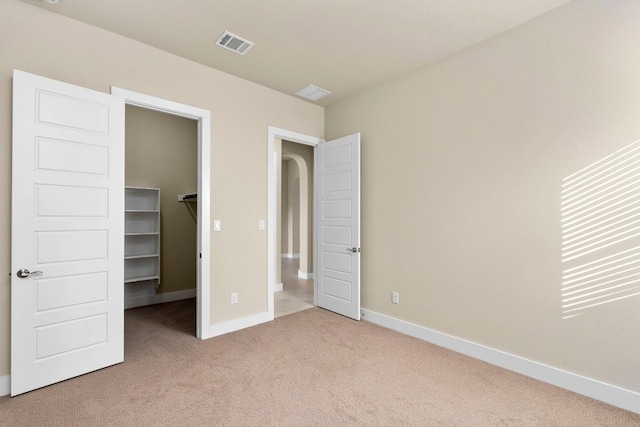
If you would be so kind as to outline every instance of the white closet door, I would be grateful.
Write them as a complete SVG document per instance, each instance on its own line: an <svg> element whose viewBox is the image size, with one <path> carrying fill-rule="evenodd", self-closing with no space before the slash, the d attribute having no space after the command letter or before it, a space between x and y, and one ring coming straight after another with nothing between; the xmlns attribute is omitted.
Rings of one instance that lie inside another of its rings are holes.
<svg viewBox="0 0 640 427"><path fill-rule="evenodd" d="M11 335L11 395L16 395L123 361L124 333L123 325L124 183L124 102L121 98L14 70L13 109Z"/></svg>

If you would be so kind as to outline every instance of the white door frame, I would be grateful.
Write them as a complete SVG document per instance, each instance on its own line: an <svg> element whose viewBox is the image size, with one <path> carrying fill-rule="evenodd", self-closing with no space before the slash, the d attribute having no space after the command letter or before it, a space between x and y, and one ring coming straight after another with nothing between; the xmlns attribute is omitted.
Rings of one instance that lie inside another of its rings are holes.
<svg viewBox="0 0 640 427"><path fill-rule="evenodd" d="M270 320L274 320L274 296L276 281L277 262L280 260L276 258L277 249L276 247L277 237L277 208L276 204L277 198L277 167L275 155L275 140L280 139L311 146L315 148L319 144L326 141L321 138L307 135L275 127L269 126L267 142L268 146L267 168L268 172L268 206L267 217L268 231L267 235L268 257L268 266L267 270L268 278L268 315ZM314 250L313 263L315 272L316 258L316 238L317 234L316 225L316 199L314 193L313 231L313 246ZM317 304L316 286L315 273L314 276L314 304Z"/></svg>
<svg viewBox="0 0 640 427"><path fill-rule="evenodd" d="M198 219L197 248L198 257L196 293L197 297L196 308L196 336L201 339L211 338L210 327L210 279L211 275L210 258L210 225L211 221L210 208L210 188L211 138L210 132L211 126L210 111L112 86L111 94L125 99L125 104L170 114L198 121L198 143L197 188L198 195L197 214Z"/></svg>

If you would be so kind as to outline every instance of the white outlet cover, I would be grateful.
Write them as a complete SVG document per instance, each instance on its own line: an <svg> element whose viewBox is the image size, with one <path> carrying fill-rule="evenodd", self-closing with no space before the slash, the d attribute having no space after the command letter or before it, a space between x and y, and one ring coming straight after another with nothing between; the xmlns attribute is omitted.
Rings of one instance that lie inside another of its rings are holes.
<svg viewBox="0 0 640 427"><path fill-rule="evenodd" d="M262 231L263 230L265 230L265 221L263 220L259 220L258 227L258 229Z"/></svg>

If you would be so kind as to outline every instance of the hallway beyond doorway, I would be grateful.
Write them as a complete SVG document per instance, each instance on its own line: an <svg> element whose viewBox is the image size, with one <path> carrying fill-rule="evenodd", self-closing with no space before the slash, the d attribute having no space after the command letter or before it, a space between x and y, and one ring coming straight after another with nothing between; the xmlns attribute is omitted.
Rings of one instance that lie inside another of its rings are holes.
<svg viewBox="0 0 640 427"><path fill-rule="evenodd" d="M275 292L275 318L314 307L313 301L314 297L313 283L313 279L302 279L298 278L299 259L282 258L282 268L281 272L283 284L283 291Z"/></svg>

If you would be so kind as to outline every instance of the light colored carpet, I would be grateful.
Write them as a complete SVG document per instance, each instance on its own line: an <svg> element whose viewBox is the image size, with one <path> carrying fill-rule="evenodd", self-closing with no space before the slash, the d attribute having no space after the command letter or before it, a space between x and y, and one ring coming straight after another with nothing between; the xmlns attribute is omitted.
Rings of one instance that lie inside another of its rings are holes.
<svg viewBox="0 0 640 427"><path fill-rule="evenodd" d="M278 318L272 322L205 341L194 338L194 300L188 300L126 311L125 363L13 398L0 398L0 426L27 426L500 426L640 426L640 416L487 364L366 322L356 322L318 308L314 308Z"/></svg>

